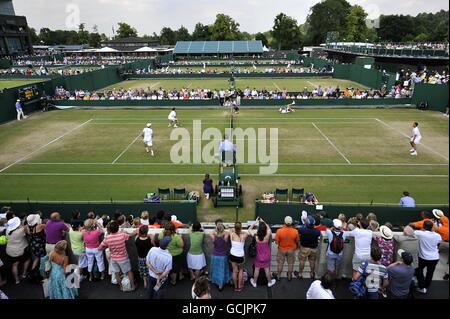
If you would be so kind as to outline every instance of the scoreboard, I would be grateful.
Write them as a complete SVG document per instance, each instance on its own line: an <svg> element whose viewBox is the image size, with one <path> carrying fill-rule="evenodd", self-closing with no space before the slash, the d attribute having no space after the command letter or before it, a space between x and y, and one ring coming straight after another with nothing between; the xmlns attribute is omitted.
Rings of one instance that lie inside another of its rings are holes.
<svg viewBox="0 0 450 319"><path fill-rule="evenodd" d="M40 96L40 92L37 86L35 85L31 85L29 86L23 87L18 90L19 99L20 99L25 102L27 102L32 100L39 99L41 95Z"/></svg>

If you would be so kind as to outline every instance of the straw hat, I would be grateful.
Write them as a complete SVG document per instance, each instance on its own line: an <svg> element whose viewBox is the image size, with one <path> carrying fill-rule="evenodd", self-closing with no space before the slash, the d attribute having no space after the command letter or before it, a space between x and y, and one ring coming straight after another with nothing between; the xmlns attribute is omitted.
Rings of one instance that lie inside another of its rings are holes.
<svg viewBox="0 0 450 319"><path fill-rule="evenodd" d="M384 225L380 227L381 236L385 239L389 240L393 238L393 233L391 229Z"/></svg>
<svg viewBox="0 0 450 319"><path fill-rule="evenodd" d="M442 210L437 209L433 209L432 212L434 216L438 219L440 219L443 215L444 217L444 214Z"/></svg>

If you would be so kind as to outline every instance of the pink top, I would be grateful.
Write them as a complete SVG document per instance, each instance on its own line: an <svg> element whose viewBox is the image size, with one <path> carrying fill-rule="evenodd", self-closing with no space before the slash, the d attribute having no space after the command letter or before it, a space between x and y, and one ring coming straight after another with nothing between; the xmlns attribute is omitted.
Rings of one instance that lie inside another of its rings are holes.
<svg viewBox="0 0 450 319"><path fill-rule="evenodd" d="M88 248L97 248L100 244L100 243L99 239L102 233L100 230L89 231L83 230L82 229L82 234L83 240L85 243L85 247Z"/></svg>
<svg viewBox="0 0 450 319"><path fill-rule="evenodd" d="M129 239L130 236L126 233L121 232L121 233L110 234L106 236L101 244L101 246L105 247L109 247L111 260L116 261L120 261L124 260L128 258L128 254L126 248L125 242Z"/></svg>

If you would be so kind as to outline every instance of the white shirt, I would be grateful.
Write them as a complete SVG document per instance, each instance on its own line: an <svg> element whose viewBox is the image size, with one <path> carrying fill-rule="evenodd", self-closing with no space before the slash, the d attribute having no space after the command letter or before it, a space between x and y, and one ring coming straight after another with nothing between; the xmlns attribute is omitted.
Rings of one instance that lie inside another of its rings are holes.
<svg viewBox="0 0 450 319"><path fill-rule="evenodd" d="M307 292L306 297L308 299L335 299L331 290L323 288L320 280L315 280L311 285Z"/></svg>
<svg viewBox="0 0 450 319"><path fill-rule="evenodd" d="M412 130L412 134L413 138L420 138L422 137L418 127L414 127Z"/></svg>
<svg viewBox="0 0 450 319"><path fill-rule="evenodd" d="M144 139L144 141L151 141L153 136L153 130L150 128L147 127L143 129Z"/></svg>
<svg viewBox="0 0 450 319"><path fill-rule="evenodd" d="M442 239L438 233L434 232L419 230L414 231L414 233L419 239L419 257L426 260L436 260L440 259L438 245Z"/></svg>
<svg viewBox="0 0 450 319"><path fill-rule="evenodd" d="M223 140L219 145L219 151L223 152L234 151L235 149L235 147L233 143L228 140Z"/></svg>
<svg viewBox="0 0 450 319"><path fill-rule="evenodd" d="M171 111L169 114L168 119L172 121L176 119L176 113L175 111Z"/></svg>
<svg viewBox="0 0 450 319"><path fill-rule="evenodd" d="M162 249L158 247L154 247L150 249L146 258L146 261L151 264L154 269L158 272L161 273L172 269L172 257L168 250L162 250ZM149 268L149 273L151 277L157 279L159 276L153 272L151 268Z"/></svg>
<svg viewBox="0 0 450 319"><path fill-rule="evenodd" d="M351 231L345 232L344 233L344 238L348 237L349 236L354 237L355 241L355 255L359 258L370 256L372 237L372 231L370 230L357 228Z"/></svg>

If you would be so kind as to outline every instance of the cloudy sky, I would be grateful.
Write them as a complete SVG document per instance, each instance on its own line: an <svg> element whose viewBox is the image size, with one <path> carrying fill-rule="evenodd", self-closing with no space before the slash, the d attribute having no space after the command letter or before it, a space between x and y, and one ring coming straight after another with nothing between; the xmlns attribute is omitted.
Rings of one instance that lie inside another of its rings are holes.
<svg viewBox="0 0 450 319"><path fill-rule="evenodd" d="M285 13L296 18L299 23L304 23L310 7L320 0L31 0L13 0L16 14L27 16L29 25L39 30L42 27L48 27L52 29L72 29L80 22L84 22L89 30L96 24L100 32L104 32L108 35L112 35L112 26L122 21L130 24L137 29L140 35L146 34L159 33L162 27L167 26L176 29L183 25L192 31L196 23L211 24L214 20L216 14L220 12L230 15L241 25L240 30L254 33L271 29L275 15L281 12ZM358 4L365 8L369 14L369 18L375 18L381 14L408 14L415 15L421 12L435 12L442 9L449 10L449 0L347 0L352 4Z"/></svg>

